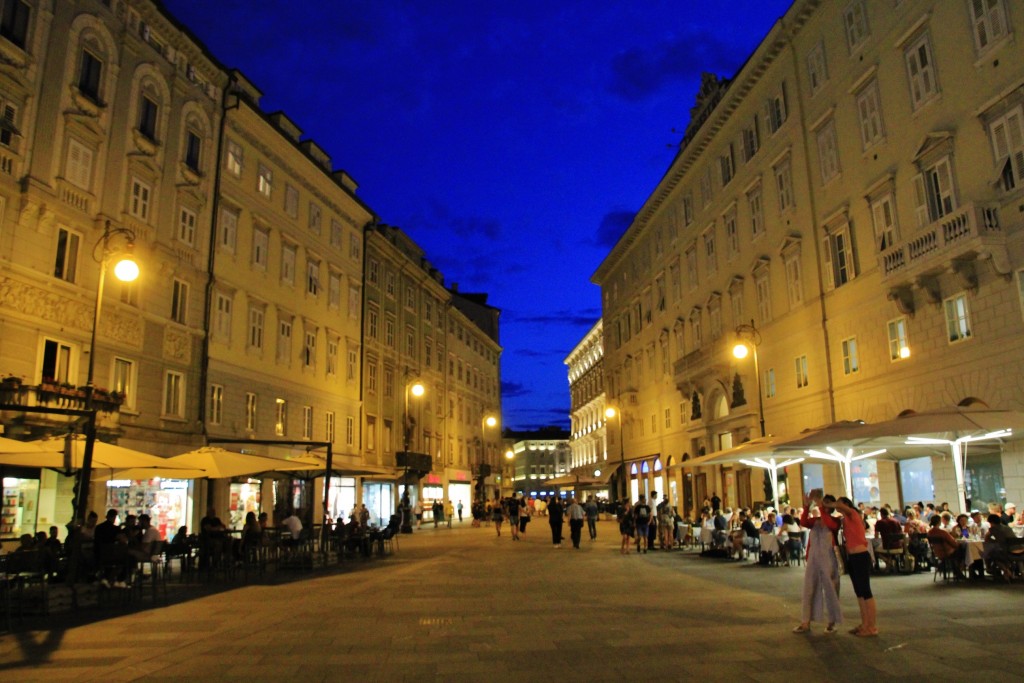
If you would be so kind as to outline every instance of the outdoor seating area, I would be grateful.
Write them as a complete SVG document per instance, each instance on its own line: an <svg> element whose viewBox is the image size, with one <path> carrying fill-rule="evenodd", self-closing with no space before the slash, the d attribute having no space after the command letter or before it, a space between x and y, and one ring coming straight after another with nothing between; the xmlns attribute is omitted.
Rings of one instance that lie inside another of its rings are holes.
<svg viewBox="0 0 1024 683"><path fill-rule="evenodd" d="M208 592L249 584L284 582L313 572L342 570L358 560L360 567L396 552L400 517L395 515L385 529L375 527L339 532L332 526L314 525L295 540L287 527L269 527L257 543L245 543L240 530L232 530L215 539L192 535L173 543L156 541L149 555L140 557L123 543L106 544L98 552L91 541L82 542L77 558L70 546L57 553L49 553L43 548L18 548L0 555L0 631L15 630L28 619L39 620L52 614L73 611L102 616L109 610L146 608Z"/></svg>

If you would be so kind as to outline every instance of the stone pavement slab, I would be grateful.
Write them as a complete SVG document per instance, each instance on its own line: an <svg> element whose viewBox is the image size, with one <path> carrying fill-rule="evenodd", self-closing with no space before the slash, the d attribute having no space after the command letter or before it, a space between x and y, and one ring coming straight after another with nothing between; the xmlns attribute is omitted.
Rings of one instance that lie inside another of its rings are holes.
<svg viewBox="0 0 1024 683"><path fill-rule="evenodd" d="M873 577L881 634L877 639L822 634L820 624L808 636L789 633L799 619L803 567L767 567L700 557L690 550L620 556L614 522L600 523L598 541L553 548L545 519L537 519L519 543L488 528L425 528L401 539L397 553L385 559L350 562L337 569L278 584L241 586L137 612L95 611L101 618L89 623L56 616L37 629L0 636L0 677L10 680L132 681L136 680L415 681L517 681L571 677L597 681L649 679L735 681L787 681L809 676L832 681L901 680L920 677L1017 679L1024 664L1019 648L1004 646L998 659L989 655L993 641L1009 644L1024 622L1024 585L935 583L929 575ZM841 597L848 626L857 623L857 609L848 581L844 576Z"/></svg>

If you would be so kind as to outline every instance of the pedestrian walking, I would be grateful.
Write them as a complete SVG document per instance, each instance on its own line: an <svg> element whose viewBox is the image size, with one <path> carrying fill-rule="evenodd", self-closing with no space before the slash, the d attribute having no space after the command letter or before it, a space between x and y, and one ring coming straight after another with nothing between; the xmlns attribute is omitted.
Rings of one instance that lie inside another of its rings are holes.
<svg viewBox="0 0 1024 683"><path fill-rule="evenodd" d="M646 501L645 496L640 495L637 503L633 510L634 522L636 537L637 552L647 553L649 538L649 528L652 515L650 507Z"/></svg>
<svg viewBox="0 0 1024 683"><path fill-rule="evenodd" d="M870 585L871 559L866 540L866 524L860 513L849 498L843 497L834 500L827 497L822 500L822 505L829 510L835 509L841 513L841 522L846 552L846 571L850 578L858 603L861 619L861 624L849 632L860 637L874 637L878 635L876 621L877 609Z"/></svg>
<svg viewBox="0 0 1024 683"><path fill-rule="evenodd" d="M457 504L456 508L460 525L463 520L463 504L461 500Z"/></svg>
<svg viewBox="0 0 1024 683"><path fill-rule="evenodd" d="M498 538L501 534L501 527L504 520L504 516L501 499L496 496L494 500L491 504L491 518L494 523Z"/></svg>
<svg viewBox="0 0 1024 683"><path fill-rule="evenodd" d="M837 587L839 574L835 538L840 526L840 522L828 514L822 514L822 509L816 499L816 491L812 491L805 501L799 524L809 529L802 604L802 621L792 632L799 633L809 632L811 621L823 621L824 611L828 611L828 622L824 632L830 634L836 633L836 625L843 622Z"/></svg>
<svg viewBox="0 0 1024 683"><path fill-rule="evenodd" d="M552 539L554 547L561 547L562 530L564 509L559 499L556 497L551 499L547 506L548 519L552 534Z"/></svg>
<svg viewBox="0 0 1024 683"><path fill-rule="evenodd" d="M519 519L519 533L524 534L526 530L527 526L531 519L532 509L528 503L524 495L519 501L520 518Z"/></svg>
<svg viewBox="0 0 1024 683"><path fill-rule="evenodd" d="M521 513L518 499L513 496L507 499L505 503L508 514L509 521L512 539L514 542L519 540L520 517Z"/></svg>
<svg viewBox="0 0 1024 683"><path fill-rule="evenodd" d="M633 510L629 501L627 500L620 506L617 518L619 525L619 529L621 536L621 541L620 554L629 554L632 541L635 531Z"/></svg>
<svg viewBox="0 0 1024 683"><path fill-rule="evenodd" d="M568 509L568 514L570 529L570 535L574 549L579 549L582 535L582 529L584 524L585 514L583 507L578 502L575 497L571 499Z"/></svg>
<svg viewBox="0 0 1024 683"><path fill-rule="evenodd" d="M416 522L417 529L420 528L422 520L423 514L423 505L418 499L414 506L413 510Z"/></svg>
<svg viewBox="0 0 1024 683"><path fill-rule="evenodd" d="M454 513L454 508L449 498L445 505L445 516L448 528L450 529L452 526L452 520Z"/></svg>
<svg viewBox="0 0 1024 683"><path fill-rule="evenodd" d="M588 496L587 502L584 507L590 540L592 541L596 540L597 534L597 527L596 523L598 519L599 513L598 505L597 504L592 496Z"/></svg>

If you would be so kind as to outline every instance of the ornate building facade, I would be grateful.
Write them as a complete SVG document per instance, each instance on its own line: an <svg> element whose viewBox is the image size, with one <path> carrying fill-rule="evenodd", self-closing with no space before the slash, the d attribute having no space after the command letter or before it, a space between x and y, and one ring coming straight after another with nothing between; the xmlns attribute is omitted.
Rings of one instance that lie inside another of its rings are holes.
<svg viewBox="0 0 1024 683"><path fill-rule="evenodd" d="M760 434L759 407L768 433L785 436L843 419L885 420L902 412L981 402L994 408L1024 409L1020 372L1024 326L1022 216L1024 142L1024 11L1011 2L889 2L796 0L732 78L705 77L677 156L628 229L592 277L602 290L608 396L622 407L627 467L635 491L668 490L682 511L715 492L732 505L763 499L760 476L744 466L687 469L687 459L728 448ZM877 483L870 501L953 500L950 468L924 454L914 465L870 460L861 475ZM1024 470L1016 441L978 447L973 462L974 501L990 502L1024 495ZM808 460L788 469L795 496L812 484L837 485L837 470ZM756 347L761 377L755 376L751 358L736 360L729 352L739 329Z"/></svg>

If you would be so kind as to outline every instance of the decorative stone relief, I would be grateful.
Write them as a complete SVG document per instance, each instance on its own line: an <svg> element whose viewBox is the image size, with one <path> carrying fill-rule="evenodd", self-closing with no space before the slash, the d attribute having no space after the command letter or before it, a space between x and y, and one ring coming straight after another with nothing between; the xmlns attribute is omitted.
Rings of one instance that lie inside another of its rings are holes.
<svg viewBox="0 0 1024 683"><path fill-rule="evenodd" d="M186 332L181 331L169 326L165 328L163 343L163 354L164 358L187 364L191 362L191 336Z"/></svg>

